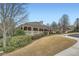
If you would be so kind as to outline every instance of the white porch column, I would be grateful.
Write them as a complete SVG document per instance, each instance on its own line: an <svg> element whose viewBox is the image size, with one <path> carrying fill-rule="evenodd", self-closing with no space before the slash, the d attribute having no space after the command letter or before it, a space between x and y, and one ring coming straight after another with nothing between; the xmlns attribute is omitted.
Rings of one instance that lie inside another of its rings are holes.
<svg viewBox="0 0 79 59"><path fill-rule="evenodd" d="M28 28L28 26L26 31L25 29L26 34L29 34Z"/></svg>
<svg viewBox="0 0 79 59"><path fill-rule="evenodd" d="M49 30L47 31L48 33L49 36L49 32L50 32Z"/></svg>
<svg viewBox="0 0 79 59"><path fill-rule="evenodd" d="M39 32L40 28L36 28L38 29L38 35L40 32L40 30Z"/></svg>
<svg viewBox="0 0 79 59"><path fill-rule="evenodd" d="M24 30L24 26L22 26L22 30Z"/></svg>
<svg viewBox="0 0 79 59"><path fill-rule="evenodd" d="M31 35L34 35L33 27L31 27Z"/></svg>

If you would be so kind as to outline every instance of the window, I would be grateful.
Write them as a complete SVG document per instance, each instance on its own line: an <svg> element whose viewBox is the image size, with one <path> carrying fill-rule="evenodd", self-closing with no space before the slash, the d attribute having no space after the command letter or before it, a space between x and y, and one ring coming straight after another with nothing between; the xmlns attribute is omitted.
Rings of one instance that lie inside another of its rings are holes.
<svg viewBox="0 0 79 59"><path fill-rule="evenodd" d="M44 31L48 31L48 29L44 29Z"/></svg>
<svg viewBox="0 0 79 59"><path fill-rule="evenodd" d="M43 31L43 29L39 29L39 31Z"/></svg>
<svg viewBox="0 0 79 59"><path fill-rule="evenodd" d="M38 31L38 28L33 28L34 31Z"/></svg>
<svg viewBox="0 0 79 59"><path fill-rule="evenodd" d="M27 30L27 27L24 27L24 30Z"/></svg>
<svg viewBox="0 0 79 59"><path fill-rule="evenodd" d="M31 27L28 27L28 30L31 31Z"/></svg>

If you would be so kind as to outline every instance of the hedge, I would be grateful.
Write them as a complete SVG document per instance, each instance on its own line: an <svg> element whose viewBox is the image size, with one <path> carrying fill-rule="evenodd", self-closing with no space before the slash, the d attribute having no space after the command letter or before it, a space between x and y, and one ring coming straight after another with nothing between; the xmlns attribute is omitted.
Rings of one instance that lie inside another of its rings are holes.
<svg viewBox="0 0 79 59"><path fill-rule="evenodd" d="M14 50L22 47L27 45L28 44L32 42L31 36L25 35L21 35L19 36L15 36L11 38L8 42L7 47L5 48L0 47L0 51L4 50L2 51L6 52L10 52Z"/></svg>

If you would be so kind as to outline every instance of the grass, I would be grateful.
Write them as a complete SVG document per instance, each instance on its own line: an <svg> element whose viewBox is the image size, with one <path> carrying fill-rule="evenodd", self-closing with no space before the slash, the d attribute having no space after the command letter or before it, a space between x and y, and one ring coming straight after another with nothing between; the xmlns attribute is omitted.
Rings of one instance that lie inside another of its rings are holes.
<svg viewBox="0 0 79 59"><path fill-rule="evenodd" d="M54 55L61 51L70 47L77 42L76 41L76 40L71 39L62 37L63 36L57 35L52 35L54 36L50 35L52 36L47 36L39 39L35 41L27 46L25 46L25 47L12 52L7 54L4 54L10 56L10 55L15 56L49 56L50 54L50 56L53 55Z"/></svg>

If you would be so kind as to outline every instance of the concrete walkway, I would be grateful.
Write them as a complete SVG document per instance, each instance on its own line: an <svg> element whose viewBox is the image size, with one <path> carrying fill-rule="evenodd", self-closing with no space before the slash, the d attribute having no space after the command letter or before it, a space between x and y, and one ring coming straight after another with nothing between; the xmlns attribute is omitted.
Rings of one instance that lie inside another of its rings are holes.
<svg viewBox="0 0 79 59"><path fill-rule="evenodd" d="M75 44L71 47L65 50L60 52L61 53L59 53L54 56L79 56L79 38L71 37L67 35L64 35L65 37L70 38L77 40L77 43Z"/></svg>

